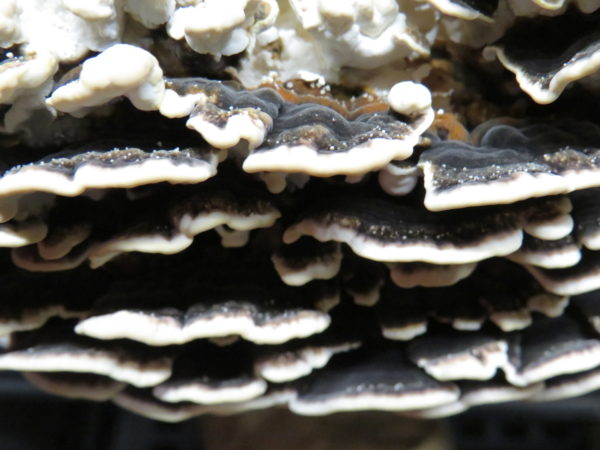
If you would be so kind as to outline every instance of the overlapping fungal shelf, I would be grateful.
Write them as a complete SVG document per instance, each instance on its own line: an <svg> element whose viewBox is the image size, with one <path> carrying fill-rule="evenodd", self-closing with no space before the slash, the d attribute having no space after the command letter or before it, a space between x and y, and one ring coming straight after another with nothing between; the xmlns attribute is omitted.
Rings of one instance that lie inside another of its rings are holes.
<svg viewBox="0 0 600 450"><path fill-rule="evenodd" d="M10 0L0 5L0 293L1 370L18 371L43 391L74 398L109 402L157 420L178 421L203 414L227 414L283 406L300 415L318 415L357 410L386 410L422 418L447 416L481 404L511 401L546 401L577 396L600 388L600 131L598 93L600 1L520 1L400 0L332 2L317 0L217 0L98 1Z"/></svg>

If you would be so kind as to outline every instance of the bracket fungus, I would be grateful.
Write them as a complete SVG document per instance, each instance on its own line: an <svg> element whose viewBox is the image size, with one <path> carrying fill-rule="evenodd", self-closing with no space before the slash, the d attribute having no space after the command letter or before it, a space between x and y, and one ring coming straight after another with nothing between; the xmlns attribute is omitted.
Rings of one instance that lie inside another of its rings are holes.
<svg viewBox="0 0 600 450"><path fill-rule="evenodd" d="M600 243L599 0L429 0L415 1L234 0L226 8L217 0L7 1L0 3L0 294L0 336L9 340L0 354L0 370L17 370L40 389L58 395L113 403L147 417L173 422L204 414L229 414L278 406L306 415L373 409L399 412L410 417L443 417L477 405L508 401L543 401L580 395L600 388Z"/></svg>

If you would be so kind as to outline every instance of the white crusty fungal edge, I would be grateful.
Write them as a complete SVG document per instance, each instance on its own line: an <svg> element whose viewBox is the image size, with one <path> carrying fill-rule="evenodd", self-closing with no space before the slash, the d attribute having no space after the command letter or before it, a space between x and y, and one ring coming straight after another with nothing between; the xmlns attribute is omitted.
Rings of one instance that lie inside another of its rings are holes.
<svg viewBox="0 0 600 450"><path fill-rule="evenodd" d="M376 138L360 144L345 152L326 154L318 154L311 146L303 145L284 145L277 147L276 152L255 152L251 154L244 160L243 167L244 171L251 173L266 171L285 172L299 172L321 177L327 177L337 175L361 175L384 166L393 159L406 159L411 155L418 136L414 136L412 139L400 140Z"/></svg>
<svg viewBox="0 0 600 450"><path fill-rule="evenodd" d="M562 93L567 86L571 83L593 74L600 68L600 49L596 49L592 52L583 56L577 55L570 60L562 64L562 68L553 75L547 87L540 81L525 72L522 67L512 61L501 47L490 46L485 49L484 56L488 59L492 59L495 55L504 67L514 73L517 81L522 90L526 92L534 101L540 104L548 104L554 102Z"/></svg>
<svg viewBox="0 0 600 450"><path fill-rule="evenodd" d="M0 200L9 201L12 196L40 192L44 192L71 197L77 196L90 189L118 188L130 188L142 185L164 182L189 184L201 182L217 174L218 156L213 152L202 159L198 158L193 162L185 164L162 157L162 150L147 153L139 149L131 148L120 149L116 148L108 152L87 151L88 160L81 164L71 173L52 169L52 163L60 164L64 158L57 157L48 161L19 166L6 172L0 179ZM119 164L118 159L126 152L136 153L144 157L135 162ZM114 158L114 162L110 165L103 163L111 154ZM175 153L181 149L170 149Z"/></svg>
<svg viewBox="0 0 600 450"><path fill-rule="evenodd" d="M286 259L280 255L276 254L271 257L275 269L283 282L290 286L301 286L313 280L329 280L337 275L341 266L343 256L340 246L336 246L334 253L326 254L307 262L301 267L296 267L287 263Z"/></svg>
<svg viewBox="0 0 600 450"><path fill-rule="evenodd" d="M145 111L158 109L162 101L165 89L165 84L162 71L156 58L146 50L127 44L117 44L104 51L97 56L86 60L81 67L81 71L76 79L61 86L54 91L47 101L49 105L62 112L66 112L76 116L84 116L89 108L104 104L117 97L124 96L128 98L136 108Z"/></svg>
<svg viewBox="0 0 600 450"><path fill-rule="evenodd" d="M539 239L546 240L556 240L564 238L573 231L574 222L572 216L567 212L558 215L553 218L547 220L535 222L528 222L524 227L525 232ZM565 203L566 203L570 211L570 203L567 198Z"/></svg>
<svg viewBox="0 0 600 450"><path fill-rule="evenodd" d="M161 358L145 362L136 361L114 352L95 349L82 353L70 353L66 351L61 351L59 346L56 352L44 350L37 354L36 348L32 347L21 351L13 351L0 355L0 370L13 370L37 372L65 372L88 373L107 376L115 380L124 382L139 387L154 386L168 379L171 375L172 360L168 358Z"/></svg>
<svg viewBox="0 0 600 450"><path fill-rule="evenodd" d="M336 344L320 346L308 346L295 351L287 351L261 358L256 361L254 366L256 373L266 380L275 383L281 383L295 380L309 374L315 369L319 369L325 367L329 361L335 354L348 351L360 347L360 343L357 342L349 343Z"/></svg>
<svg viewBox="0 0 600 450"><path fill-rule="evenodd" d="M263 213L245 214L220 211L203 212L193 215L187 213L174 219L174 233L168 236L158 233L130 235L126 232L121 236L118 235L104 242L93 245L88 254L91 267L96 268L102 266L115 257L123 253L134 252L168 254L178 253L189 247L193 242L195 236L209 230L214 229L221 235L223 247L240 247L246 244L250 230L270 227L281 215L277 209L273 208ZM224 226L229 227L231 231L225 229Z"/></svg>
<svg viewBox="0 0 600 450"><path fill-rule="evenodd" d="M420 136L432 123L435 115L431 105L431 93L424 85L406 81L395 84L388 94L388 102L394 111L409 118L409 126L412 131L401 139L371 138L343 152L323 153L318 152L310 145L303 144L289 145L284 144L268 151L254 151L244 160L243 167L244 171L251 173L267 171L272 172L305 173L319 177L327 177L337 175L362 175L372 170L380 169L395 159L403 160L411 156Z"/></svg>
<svg viewBox="0 0 600 450"><path fill-rule="evenodd" d="M286 404L289 400L295 396L295 391L288 389L283 389L278 391L268 392L257 398L243 402L227 403L219 405L202 405L186 403L167 403L154 398L142 398L125 390L119 393L113 400L114 403L123 408L149 418L166 422L179 422L203 414L207 414L226 415L267 408L279 405Z"/></svg>
<svg viewBox="0 0 600 450"><path fill-rule="evenodd" d="M389 265L390 275L391 280L398 286L404 288L412 288L418 286L431 287L450 286L457 283L457 282L470 276L477 266L477 263L449 265L439 265L435 264L427 265L407 266L401 263Z"/></svg>
<svg viewBox="0 0 600 450"><path fill-rule="evenodd" d="M249 149L253 149L262 144L268 131L272 126L272 119L268 114L255 110L250 113L242 108L239 113L234 115L227 120L225 126L220 127L205 119L204 115L200 111L192 112L186 124L188 128L192 129L199 133L209 143L217 148L224 149L233 147L239 143L242 139L246 141ZM202 103L207 101L205 96L203 100L198 97L196 100L196 108L201 107ZM161 114L166 107L161 106ZM173 92L169 90L166 92Z"/></svg>
<svg viewBox="0 0 600 450"><path fill-rule="evenodd" d="M570 375L566 375L547 381L545 389L538 393L533 399L537 401L553 401L566 398L570 398L586 394L600 389L600 369L593 369L585 372Z"/></svg>
<svg viewBox="0 0 600 450"><path fill-rule="evenodd" d="M533 241L533 249L526 241L523 247L516 252L508 256L508 259L523 265L527 264L548 269L555 269L573 267L580 261L582 256L579 245L574 241L562 241L552 247L552 241L543 241L542 239L541 243L546 244L551 244L544 248L544 245L536 247L536 243Z"/></svg>
<svg viewBox="0 0 600 450"><path fill-rule="evenodd" d="M462 351L455 354L452 354L430 358L422 357L418 357L415 362L418 366L422 368L430 375L440 381L465 379L472 380L488 380L494 377L498 369L505 366L507 362L507 353L508 347L506 342L499 340L485 343L481 345L474 346L466 351Z"/></svg>
<svg viewBox="0 0 600 450"><path fill-rule="evenodd" d="M175 403L187 401L203 405L241 402L248 401L256 398L265 393L268 384L263 380L255 379L249 379L244 382L236 383L234 385L218 386L212 386L199 380L192 381L188 383L179 384L176 382L167 382L153 388L153 394L160 400L170 403Z"/></svg>
<svg viewBox="0 0 600 450"><path fill-rule="evenodd" d="M364 393L337 397L317 402L305 401L298 397L290 399L288 406L290 410L298 415L314 416L325 415L337 412L348 411L374 410L389 411L404 411L416 409L435 407L454 402L459 398L458 389L447 387L442 389L433 389L422 392L403 392L387 394L383 393Z"/></svg>
<svg viewBox="0 0 600 450"><path fill-rule="evenodd" d="M555 278L550 275L551 273L537 267L529 265L525 265L525 267L530 273L547 291L560 296L572 296L582 294L593 291L600 288L600 268L596 267L588 270L584 270L579 273L575 272L567 277Z"/></svg>
<svg viewBox="0 0 600 450"><path fill-rule="evenodd" d="M438 246L427 243L384 243L370 237L361 235L355 230L337 224L323 225L313 220L306 219L286 229L283 236L283 242L287 244L293 243L303 235L311 236L322 242L334 240L348 244L357 255L376 261L389 262L408 262L419 261L437 264L465 264L475 262L495 256L503 256L514 252L521 246L522 238L522 230L513 230L489 236L480 242L467 246L460 247L451 245Z"/></svg>
<svg viewBox="0 0 600 450"><path fill-rule="evenodd" d="M263 143L266 135L273 125L273 118L268 114L256 108L236 108L227 112L227 119L224 126L218 126L211 121L210 98L203 92L192 92L180 95L167 83L165 92L161 102L159 110L162 115L169 118L180 118L189 116L185 126L197 132L211 145L220 149L228 149L234 147L243 140L247 143L248 149L253 150Z"/></svg>
<svg viewBox="0 0 600 450"><path fill-rule="evenodd" d="M222 337L238 335L247 340L260 344L279 344L294 338L306 337L324 331L329 325L331 320L328 314L314 310L299 311L286 317L274 316L273 320L258 324L251 312L247 309L236 314L231 313L215 314L204 318L200 317L185 323L169 317L154 317L149 313L127 310L121 310L114 313L89 317L79 322L75 328L76 333L104 340L126 338L156 346L181 344L202 338Z"/></svg>
<svg viewBox="0 0 600 450"><path fill-rule="evenodd" d="M553 377L570 374L574 374L595 368L600 365L600 346L598 342L594 342L584 349L576 350L569 353L565 353L558 358L554 358L523 370L517 370L510 362L504 365L503 368L507 381L516 386L526 386L530 384L549 379Z"/></svg>
<svg viewBox="0 0 600 450"><path fill-rule="evenodd" d="M495 199L493 204L508 204L529 198L560 194L570 191L564 179L558 175L548 174L540 174L518 173L509 181L504 180L487 182L484 186L480 184L474 185L464 184L451 191L436 193L427 193L424 203L427 209L431 211L438 211L475 206L491 205L491 199ZM435 175L431 162L423 162L418 164L422 169L424 176L424 185L429 186L435 185Z"/></svg>
<svg viewBox="0 0 600 450"><path fill-rule="evenodd" d="M422 335L426 333L428 325L426 321L417 323L413 323L400 326L383 326L381 331L383 337L390 340L403 341L409 341L413 339L418 336Z"/></svg>
<svg viewBox="0 0 600 450"><path fill-rule="evenodd" d="M515 387L508 384L503 385L482 383L481 387L469 389L466 393L462 393L460 398L457 402L448 404L419 411L412 411L405 414L411 417L428 418L441 418L457 414L477 405L491 404L531 399L541 392L543 392L544 387L544 383L538 383L523 387Z"/></svg>

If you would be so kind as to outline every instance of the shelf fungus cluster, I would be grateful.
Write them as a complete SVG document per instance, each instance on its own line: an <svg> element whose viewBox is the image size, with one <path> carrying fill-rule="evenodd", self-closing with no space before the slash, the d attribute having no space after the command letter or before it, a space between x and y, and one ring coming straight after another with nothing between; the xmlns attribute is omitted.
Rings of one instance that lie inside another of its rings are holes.
<svg viewBox="0 0 600 450"><path fill-rule="evenodd" d="M177 421L203 414L228 414L261 408L285 407L298 414L317 415L356 410L387 410L415 417L442 417L482 404L511 401L545 401L577 396L600 388L600 1L594 0L347 0L236 0L225 3L215 0L42 0L6 0L0 3L0 337L0 370L19 371L41 390L69 397L109 402L158 420Z"/></svg>

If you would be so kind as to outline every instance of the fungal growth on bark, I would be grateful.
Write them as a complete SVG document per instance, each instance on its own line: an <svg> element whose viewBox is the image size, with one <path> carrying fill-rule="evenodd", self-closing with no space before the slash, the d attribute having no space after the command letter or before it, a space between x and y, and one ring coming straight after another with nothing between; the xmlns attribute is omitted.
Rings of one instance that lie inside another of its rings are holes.
<svg viewBox="0 0 600 450"><path fill-rule="evenodd" d="M0 8L0 294L1 370L21 371L32 384L51 394L113 403L156 420L179 421L203 414L228 414L281 406L301 415L324 415L342 411L383 410L421 418L449 416L481 404L511 401L547 401L581 395L600 388L600 80L600 0L527 1L397 0L331 2L318 0L205 0L139 2L8 0Z"/></svg>

